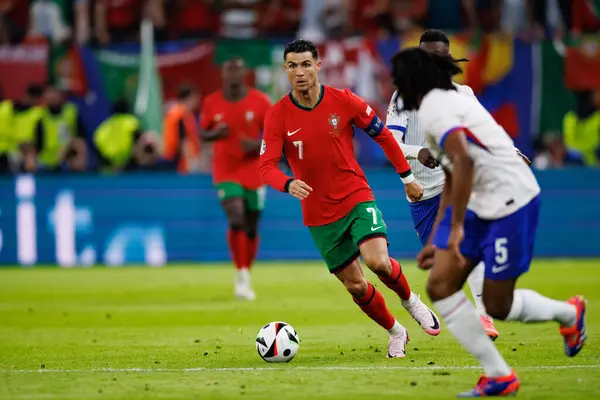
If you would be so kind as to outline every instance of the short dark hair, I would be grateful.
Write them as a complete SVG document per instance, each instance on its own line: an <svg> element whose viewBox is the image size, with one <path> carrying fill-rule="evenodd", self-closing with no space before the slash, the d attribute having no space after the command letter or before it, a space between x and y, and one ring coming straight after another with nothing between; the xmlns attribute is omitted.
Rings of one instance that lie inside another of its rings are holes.
<svg viewBox="0 0 600 400"><path fill-rule="evenodd" d="M127 100L123 98L116 100L112 107L112 114L129 114L130 112L130 108L129 104Z"/></svg>
<svg viewBox="0 0 600 400"><path fill-rule="evenodd" d="M311 41L303 39L296 39L286 45L283 56L285 62L286 57L288 53L299 53L310 52L315 60L319 59L318 58L318 51L316 45Z"/></svg>
<svg viewBox="0 0 600 400"><path fill-rule="evenodd" d="M424 96L430 91L437 88L448 90L456 90L452 81L452 77L463 72L461 68L457 65L457 60L437 54L428 52L420 48L409 48L396 53L392 58L392 78L394 83L398 89L398 95L402 98L404 105L404 109L411 110L417 109L419 105L418 101L420 96Z"/></svg>
<svg viewBox="0 0 600 400"><path fill-rule="evenodd" d="M191 96L196 93L196 89L192 86L188 84L185 84L180 86L177 94L177 99L181 101L188 99Z"/></svg>
<svg viewBox="0 0 600 400"><path fill-rule="evenodd" d="M447 35L443 31L435 29L431 29L426 31L421 35L420 39L420 43L442 42L446 44L446 45L450 45L450 41Z"/></svg>
<svg viewBox="0 0 600 400"><path fill-rule="evenodd" d="M39 98L44 94L45 88L43 85L39 84L32 84L27 87L26 91L27 95L35 99Z"/></svg>

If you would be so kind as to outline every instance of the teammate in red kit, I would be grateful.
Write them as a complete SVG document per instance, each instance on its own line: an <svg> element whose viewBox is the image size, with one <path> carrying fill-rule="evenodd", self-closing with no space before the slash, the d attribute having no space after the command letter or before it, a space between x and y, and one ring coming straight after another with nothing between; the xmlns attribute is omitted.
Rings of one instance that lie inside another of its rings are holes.
<svg viewBox="0 0 600 400"><path fill-rule="evenodd" d="M305 40L295 40L287 45L284 52L284 67L294 91L281 100L267 113L261 151L260 174L263 181L279 191L286 192L301 200L304 222L308 227L315 243L330 271L341 281L356 303L368 316L389 332L388 358L404 358L408 334L389 311L381 294L366 280L358 256L362 257L367 266L391 289L401 298L402 304L427 333L436 336L440 330L439 319L411 290L399 263L388 256L386 227L365 176L354 155L353 126L361 128L381 146L401 177L408 197L417 201L423 195L423 189L414 179L407 161L392 134L365 101L348 90L340 90L319 84L318 73L321 67L315 44ZM287 176L276 167L283 151L294 173L293 178Z"/></svg>
<svg viewBox="0 0 600 400"><path fill-rule="evenodd" d="M246 86L246 70L243 60L236 58L227 61L223 66L222 73L224 89L207 96L203 104L201 119L202 136L204 140L215 141L213 159L213 181L216 187L217 193L228 219L229 227L227 234L227 239L233 261L237 270L235 281L235 295L239 298L252 300L256 297L250 283L250 270L256 255L259 243L258 224L260 213L264 206L265 188L262 184L258 172L259 161L260 137L266 113L271 104L267 96L258 90Z"/></svg>

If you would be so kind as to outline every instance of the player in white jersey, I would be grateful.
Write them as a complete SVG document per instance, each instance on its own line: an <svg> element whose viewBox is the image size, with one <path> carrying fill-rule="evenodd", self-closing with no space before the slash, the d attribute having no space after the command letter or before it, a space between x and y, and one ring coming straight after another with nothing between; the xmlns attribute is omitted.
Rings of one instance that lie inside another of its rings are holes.
<svg viewBox="0 0 600 400"><path fill-rule="evenodd" d="M425 137L419 126L416 110L403 110L403 102L395 92L389 106L386 124L400 145L410 165L416 179L424 188L423 198L416 202L412 202L408 198L411 215L417 235L424 246L431 241L431 232L438 212L439 202L444 185L445 175L443 170L427 148ZM468 279L468 283L477 309L480 314L480 319L488 336L495 341L499 335L492 318L486 313L481 295L483 290L484 272L483 261L473 270ZM428 30L423 33L420 39L420 48L443 56L450 57L450 41L446 34L439 30ZM473 91L469 86L453 83L457 90L475 98Z"/></svg>
<svg viewBox="0 0 600 400"><path fill-rule="evenodd" d="M467 351L477 358L485 372L474 389L461 393L460 397L504 396L516 393L520 386L519 380L487 336L472 305L467 299L462 288L471 270L482 260L486 263L483 298L487 313L497 319L509 321L532 322L554 321L559 323L566 355L572 357L582 349L586 338L585 314L586 306L584 298L576 295L567 302L553 300L529 289L514 289L518 277L528 271L531 262L540 206L540 189L533 173L515 151L511 138L477 100L456 90L450 78L462 71L452 59L415 48L401 51L392 58L393 79L406 110L417 110L420 127L433 154L444 169L446 179L434 231L433 245L425 247L417 257L421 268L431 268L427 285L427 292L451 333Z"/></svg>

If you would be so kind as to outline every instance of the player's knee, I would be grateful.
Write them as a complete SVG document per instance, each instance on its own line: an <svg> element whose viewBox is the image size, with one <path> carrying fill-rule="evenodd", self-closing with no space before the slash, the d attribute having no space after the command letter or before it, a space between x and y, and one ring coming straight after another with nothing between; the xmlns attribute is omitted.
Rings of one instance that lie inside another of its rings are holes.
<svg viewBox="0 0 600 400"><path fill-rule="evenodd" d="M368 284L367 279L364 278L360 279L345 280L343 283L347 291L355 298L359 299L365 296L368 290Z"/></svg>
<svg viewBox="0 0 600 400"><path fill-rule="evenodd" d="M506 298L502 296L488 296L486 297L484 292L484 304L486 312L489 316L495 319L500 320L505 320L508 316L510 312L512 305L512 297Z"/></svg>
<svg viewBox="0 0 600 400"><path fill-rule="evenodd" d="M372 272L379 276L389 276L392 268L390 260L387 254L378 254L374 255L363 255L363 259L365 263Z"/></svg>
<svg viewBox="0 0 600 400"><path fill-rule="evenodd" d="M229 221L229 225L230 229L236 231L240 230L244 230L246 228L245 223L245 221L243 215L237 215L233 216L230 216Z"/></svg>
<svg viewBox="0 0 600 400"><path fill-rule="evenodd" d="M426 290L429 297L432 301L436 301L444 299L452 295L457 292L460 288L457 287L448 280L441 277L437 277L431 273L428 279Z"/></svg>

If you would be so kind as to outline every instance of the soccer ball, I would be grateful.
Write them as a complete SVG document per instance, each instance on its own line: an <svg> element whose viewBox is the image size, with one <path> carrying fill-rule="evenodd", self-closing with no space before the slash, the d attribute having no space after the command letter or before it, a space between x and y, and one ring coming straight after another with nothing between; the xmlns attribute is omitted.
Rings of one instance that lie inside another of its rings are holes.
<svg viewBox="0 0 600 400"><path fill-rule="evenodd" d="M294 328L290 325L284 322L277 321L266 324L258 333L256 340L256 346L258 353L263 360L270 363L281 363L291 361L295 356L299 347L299 338Z"/></svg>

